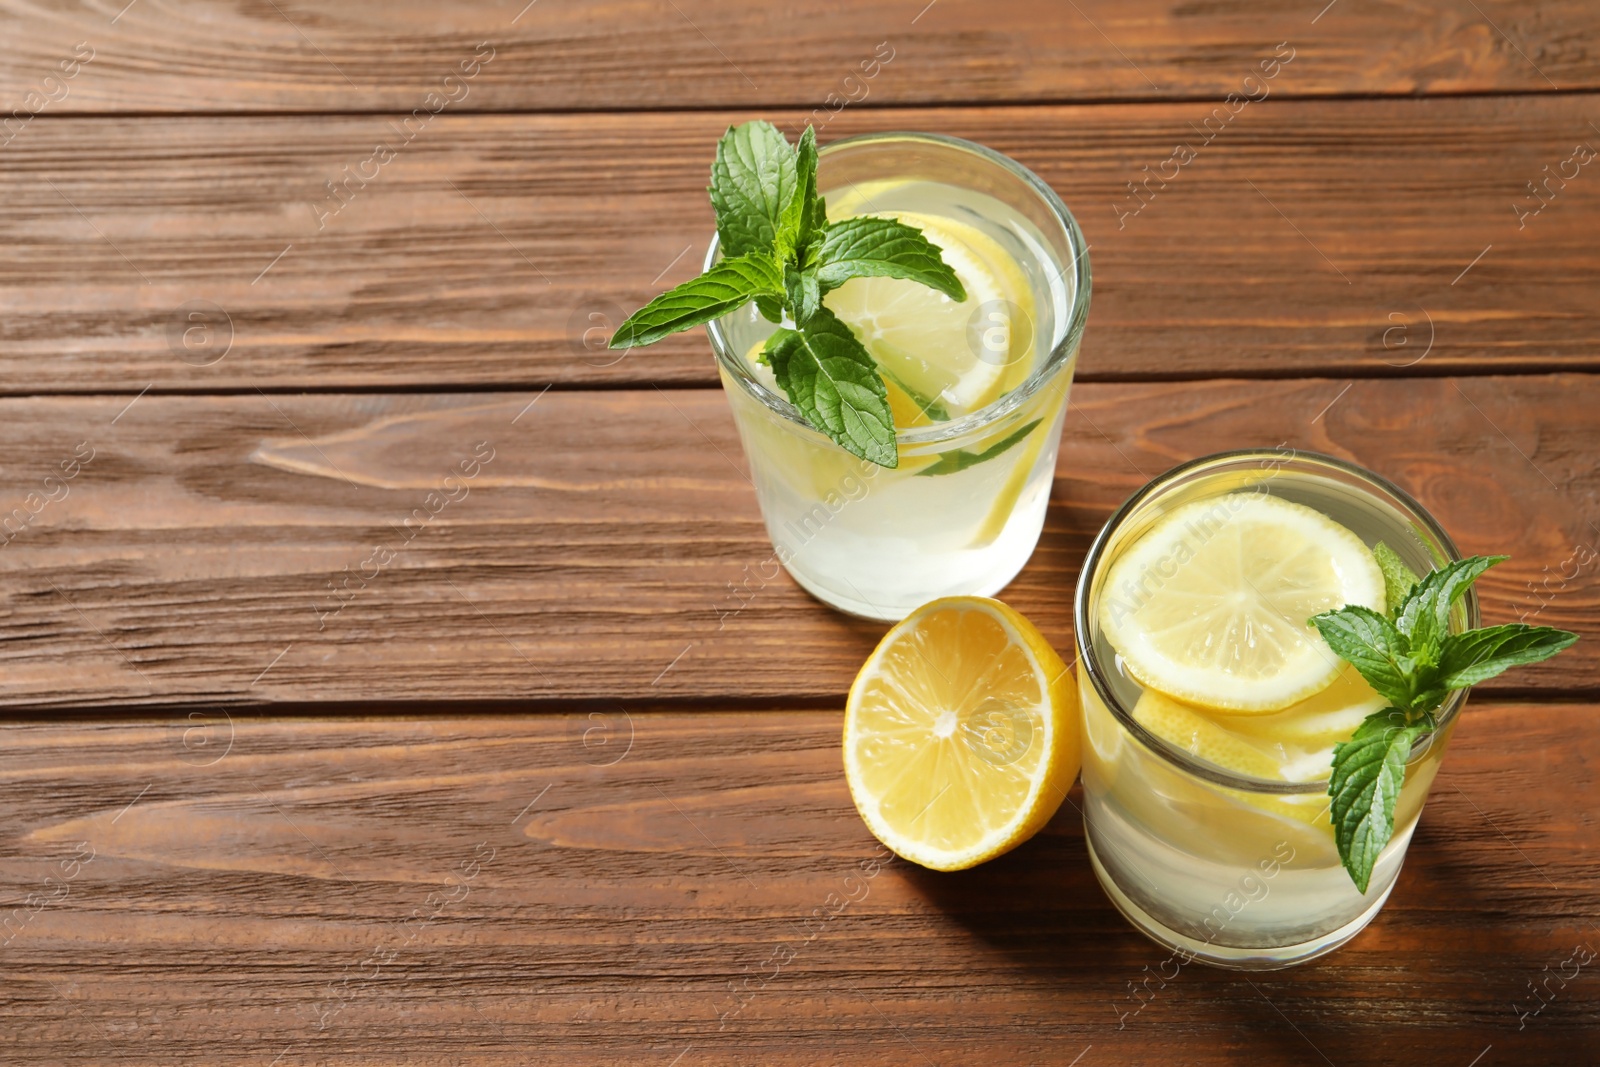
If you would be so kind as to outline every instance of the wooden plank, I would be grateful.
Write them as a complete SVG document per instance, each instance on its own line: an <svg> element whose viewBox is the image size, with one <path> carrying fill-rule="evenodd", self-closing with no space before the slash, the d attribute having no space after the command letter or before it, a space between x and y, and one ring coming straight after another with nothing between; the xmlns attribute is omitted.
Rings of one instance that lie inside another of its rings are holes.
<svg viewBox="0 0 1600 1067"><path fill-rule="evenodd" d="M9 815L0 842L0 881L12 920L1 960L0 1013L17 1061L419 1064L680 1063L1102 1063L1273 1064L1471 1063L1561 1064L1587 1062L1600 1020L1600 986L1588 971L1548 982L1542 1010L1529 993L1598 936L1600 874L1591 806L1600 747L1589 706L1479 702L1461 723L1394 895L1371 928L1333 956L1289 973L1245 977L1192 964L1139 1001L1129 991L1168 956L1121 921L1093 881L1074 792L1040 836L1005 858L955 876L885 861L853 809L839 771L837 713L653 713L371 720L262 720L253 717L9 724L0 751L0 796Z"/></svg>
<svg viewBox="0 0 1600 1067"><path fill-rule="evenodd" d="M15 142L0 184L0 229L9 251L0 271L0 392L374 388L716 382L703 335L687 335L623 358L602 345L625 311L698 271L712 227L704 190L712 143L735 113L660 116L438 117L386 166L366 165L378 140L398 141L390 117L38 122ZM1261 103L1249 106L1207 146L1195 133L1211 104L930 111L885 115L845 112L826 137L904 124L980 139L1032 166L1073 206L1090 240L1096 287L1080 372L1086 379L1429 372L1600 367L1600 331L1590 283L1600 225L1600 197L1584 169L1521 227L1514 205L1536 203L1526 184L1570 160L1576 142L1600 142L1586 118L1587 97ZM379 175L341 202L326 190L348 167ZM1167 164L1178 141L1201 146L1190 165ZM1178 176L1129 193L1146 168Z"/></svg>
<svg viewBox="0 0 1600 1067"><path fill-rule="evenodd" d="M426 701L647 701L812 700L835 706L883 628L824 609L775 569L724 397L712 389L457 395L29 398L0 401L10 443L0 463L11 535L0 558L0 699L15 706ZM1111 510L1147 479L1185 459L1230 448L1280 446L1333 453L1375 468L1419 496L1468 552L1509 552L1514 558L1481 582L1490 622L1524 618L1585 633L1575 650L1492 684L1519 691L1600 689L1600 597L1598 377L1552 376L1459 379L1083 384L1075 392L1045 532L1030 564L1004 594L1061 648L1071 648L1070 601L1083 553ZM444 480L475 453L486 457L472 479ZM43 480L76 462L74 479Z"/></svg>
<svg viewBox="0 0 1600 1067"><path fill-rule="evenodd" d="M411 110L431 91L453 94L458 110L616 109L760 104L808 108L885 103L1223 97L1283 41L1303 66L1283 91L1301 94L1403 94L1584 89L1600 85L1600 66L1585 44L1600 30L1593 7L1578 0L1553 0L1533 8L1504 0L1430 8L1359 4L1194 5L1164 0L1087 0L1065 6L1016 0L986 3L801 3L757 7L732 2L540 4L508 0L466 8L380 3L238 5L208 0L179 7L156 4L6 4L0 16L9 45L0 66L0 97L9 111L37 92L55 112ZM81 40L92 58L60 86L43 82ZM442 80L477 55L473 77L448 85Z"/></svg>

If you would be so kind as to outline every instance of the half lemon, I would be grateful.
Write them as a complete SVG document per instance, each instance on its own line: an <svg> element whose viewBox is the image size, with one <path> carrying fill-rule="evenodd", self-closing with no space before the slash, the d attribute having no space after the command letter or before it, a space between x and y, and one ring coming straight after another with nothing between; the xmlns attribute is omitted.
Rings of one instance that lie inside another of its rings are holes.
<svg viewBox="0 0 1600 1067"><path fill-rule="evenodd" d="M1044 637L1026 618L998 600L955 596L924 605L888 632L861 669L849 694L844 725L843 752L846 777L854 804L875 836L901 857L937 871L965 869L1004 853L1031 837L1049 821L1077 777L1080 764L1080 731L1074 678Z"/></svg>

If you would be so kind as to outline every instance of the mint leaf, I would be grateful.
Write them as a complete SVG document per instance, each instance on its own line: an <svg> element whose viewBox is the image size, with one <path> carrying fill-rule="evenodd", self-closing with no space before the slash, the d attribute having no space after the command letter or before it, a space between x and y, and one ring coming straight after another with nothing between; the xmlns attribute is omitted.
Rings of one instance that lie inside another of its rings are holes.
<svg viewBox="0 0 1600 1067"><path fill-rule="evenodd" d="M625 348L651 344L670 334L688 329L724 315L759 297L783 294L783 278L770 257L750 255L720 261L704 273L658 296L625 320L610 340L609 348Z"/></svg>
<svg viewBox="0 0 1600 1067"><path fill-rule="evenodd" d="M1391 619L1397 614L1401 605L1419 580L1418 576L1406 565L1399 555L1381 541L1372 550L1384 579L1388 609Z"/></svg>
<svg viewBox="0 0 1600 1067"><path fill-rule="evenodd" d="M859 457L889 468L898 466L895 432L884 383L871 357L846 325L824 308L818 308L800 331L779 329L763 349L779 384L805 418L841 447Z"/></svg>
<svg viewBox="0 0 1600 1067"><path fill-rule="evenodd" d="M786 266L784 280L788 304L792 312L794 322L803 327L816 311L820 303L820 290L815 272L811 270L800 271L792 263Z"/></svg>
<svg viewBox="0 0 1600 1067"><path fill-rule="evenodd" d="M1535 663L1549 658L1575 643L1578 638L1574 633L1548 627L1534 627L1516 623L1468 631L1446 637L1442 644L1439 660L1439 670L1443 676L1441 684L1447 689L1465 688L1496 676L1513 666Z"/></svg>
<svg viewBox="0 0 1600 1067"><path fill-rule="evenodd" d="M791 210L799 187L795 154L780 131L765 121L756 121L729 128L719 142L711 173L710 198L716 213L718 234L724 256L736 257L755 252L778 250L778 235L782 231L785 214Z"/></svg>
<svg viewBox="0 0 1600 1067"><path fill-rule="evenodd" d="M759 311L764 318L775 324L781 324L784 316L783 310L784 306L783 299L773 295L757 295L754 300Z"/></svg>
<svg viewBox="0 0 1600 1067"><path fill-rule="evenodd" d="M799 259L804 263L807 251L813 240L826 226L825 211L817 194L816 181L818 156L814 129L808 126L800 139L796 149L797 179L797 191L784 215L784 230L789 236L789 244L798 254Z"/></svg>
<svg viewBox="0 0 1600 1067"><path fill-rule="evenodd" d="M829 225L827 218L825 198L819 195L815 197L811 205L807 245L808 258L811 250L818 244L817 237L826 231Z"/></svg>
<svg viewBox="0 0 1600 1067"><path fill-rule="evenodd" d="M1504 556L1474 556L1451 563L1424 576L1397 609L1393 609L1396 627L1408 638L1411 654L1420 662L1434 664L1438 662L1440 646L1449 631L1449 617L1452 607L1483 572L1508 558Z"/></svg>
<svg viewBox="0 0 1600 1067"><path fill-rule="evenodd" d="M1309 619L1336 654L1353 665L1372 688L1398 708L1409 712L1412 708L1416 684L1417 665L1409 654L1409 642L1392 621L1371 609L1357 605L1349 605L1339 609L1322 613Z"/></svg>
<svg viewBox="0 0 1600 1067"><path fill-rule="evenodd" d="M817 194L818 153L815 129L808 127L794 149L771 123L756 121L729 128L718 143L709 187L723 259L697 278L657 297L625 321L610 341L613 349L644 345L734 311L752 300L763 318L782 327L769 340L757 360L773 367L781 390L812 425L855 455L892 468L898 461L892 414L880 368L846 326L822 306L822 295L851 276L901 277L929 285L956 300L966 299L963 287L936 247L919 230L891 220L871 218L828 223L824 198ZM928 399L923 409L937 418L948 418L946 410Z"/></svg>
<svg viewBox="0 0 1600 1067"><path fill-rule="evenodd" d="M1037 426L1041 420L1035 420L1021 427L997 443L977 452L960 450L943 453L935 463L917 472L918 476L933 476L955 473L999 456L1021 441Z"/></svg>
<svg viewBox="0 0 1600 1067"><path fill-rule="evenodd" d="M1351 741L1335 745L1329 787L1331 818L1339 854L1357 889L1364 894L1367 890L1373 866L1393 834L1394 807L1404 782L1406 763L1415 741L1433 726L1430 715L1425 722L1408 723L1406 713L1393 706L1372 714L1359 726Z"/></svg>
<svg viewBox="0 0 1600 1067"><path fill-rule="evenodd" d="M1335 745L1329 788L1334 831L1341 859L1358 889L1365 894L1376 858L1393 835L1393 808L1404 779L1406 759L1416 739L1435 727L1434 713L1450 691L1466 688L1515 666L1545 660L1574 644L1578 635L1550 628L1513 624L1448 634L1451 608L1482 573L1508 556L1473 557L1441 566L1419 579L1382 542L1373 549L1384 578L1394 621L1364 607L1349 606L1311 618L1328 644L1393 705L1365 719L1349 742Z"/></svg>
<svg viewBox="0 0 1600 1067"><path fill-rule="evenodd" d="M883 377L897 387L918 406L921 413L937 421L948 421L950 417L947 407L936 397L930 397L909 385L887 365L880 364L878 370Z"/></svg>
<svg viewBox="0 0 1600 1067"><path fill-rule="evenodd" d="M920 230L895 220L863 216L844 220L828 226L814 260L818 279L824 292L836 288L852 277L888 277L905 279L925 284L959 302L967 299L964 287L952 269L944 262L939 248L927 240Z"/></svg>

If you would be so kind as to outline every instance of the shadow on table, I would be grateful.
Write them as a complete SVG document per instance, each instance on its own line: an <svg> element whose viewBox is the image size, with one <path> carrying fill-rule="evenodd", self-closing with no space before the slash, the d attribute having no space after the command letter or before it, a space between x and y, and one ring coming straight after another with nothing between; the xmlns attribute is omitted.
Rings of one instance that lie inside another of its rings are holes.
<svg viewBox="0 0 1600 1067"><path fill-rule="evenodd" d="M972 870L947 874L912 868L907 880L943 915L1003 958L1004 986L1052 999L1061 1015L1094 1028L1090 1038L1111 1057L1177 1041L1195 1044L1196 1063L1233 1062L1235 1053L1283 1063L1384 1064L1403 1062L1452 1065L1477 1066L1598 1063L1594 1033L1600 1014L1600 973L1584 972L1593 989L1588 996L1575 989L1563 1013L1555 1003L1520 1032L1512 1004L1544 963L1562 960L1571 940L1521 921L1495 886L1507 876L1461 863L1446 837L1420 830L1395 895L1371 927L1331 956L1286 971L1244 973L1170 963L1172 954L1140 935L1116 912L1092 873L1081 826L1081 789L1076 788L1046 830L1011 853Z"/></svg>

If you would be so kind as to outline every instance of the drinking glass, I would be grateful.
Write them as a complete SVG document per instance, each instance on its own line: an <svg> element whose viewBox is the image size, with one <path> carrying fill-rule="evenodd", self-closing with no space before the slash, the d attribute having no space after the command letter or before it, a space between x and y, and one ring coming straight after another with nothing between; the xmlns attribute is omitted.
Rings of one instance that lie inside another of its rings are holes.
<svg viewBox="0 0 1600 1067"><path fill-rule="evenodd" d="M1098 623L1104 579L1119 556L1166 514L1183 505L1236 492L1263 492L1319 510L1372 546L1382 540L1419 574L1460 557L1453 542L1426 510L1402 490L1373 473L1331 457L1287 450L1227 452L1186 463L1151 481L1113 515L1091 546L1077 585L1075 616L1079 690L1084 718L1083 779L1085 833L1095 874L1113 903L1134 926L1181 958L1237 969L1274 969L1303 962L1341 946L1372 920L1392 891L1430 787L1468 693L1453 691L1437 713L1437 728L1414 743L1395 810L1393 835L1373 867L1367 890L1359 893L1340 861L1328 817L1327 780L1299 782L1255 778L1209 763L1144 728L1131 713L1140 688L1121 668ZM1469 590L1450 615L1452 633L1480 625L1476 595Z"/></svg>
<svg viewBox="0 0 1600 1067"><path fill-rule="evenodd" d="M854 615L895 622L928 600L951 595L993 595L1006 585L1028 560L1043 526L1073 369L1088 310L1091 282L1084 238L1068 210L1046 184L1020 164L980 145L946 136L898 132L848 138L826 146L819 153L818 188L831 202L851 193L871 212L912 211L950 218L981 232L1013 260L1031 294L1032 315L1011 301L976 302L963 339L977 359L1007 367L1030 360L1020 384L984 407L947 421L897 430L900 467L886 469L858 459L809 426L750 356L775 328L752 304L710 324L708 331L776 557L802 587L827 604ZM705 264L711 266L721 254L713 239Z"/></svg>

